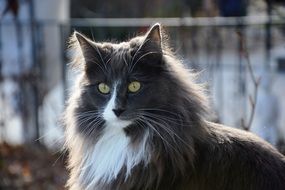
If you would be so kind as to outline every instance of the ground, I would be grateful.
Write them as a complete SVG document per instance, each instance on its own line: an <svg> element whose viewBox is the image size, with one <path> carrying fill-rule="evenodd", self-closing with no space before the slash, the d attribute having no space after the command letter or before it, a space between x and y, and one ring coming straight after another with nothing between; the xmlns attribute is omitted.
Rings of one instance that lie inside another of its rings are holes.
<svg viewBox="0 0 285 190"><path fill-rule="evenodd" d="M64 185L67 179L68 175L64 165L65 165L66 156L62 156L58 153L54 153L41 146L28 145L24 146L12 146L4 143L0 145L0 189L7 190L61 190L65 189Z"/></svg>

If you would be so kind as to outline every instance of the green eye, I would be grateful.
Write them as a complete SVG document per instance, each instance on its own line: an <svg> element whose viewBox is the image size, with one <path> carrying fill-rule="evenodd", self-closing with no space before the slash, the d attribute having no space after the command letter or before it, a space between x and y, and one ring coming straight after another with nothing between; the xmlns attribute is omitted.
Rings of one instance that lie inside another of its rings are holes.
<svg viewBox="0 0 285 190"><path fill-rule="evenodd" d="M104 94L108 94L110 92L110 88L107 84L103 83L99 83L98 88L99 91Z"/></svg>
<svg viewBox="0 0 285 190"><path fill-rule="evenodd" d="M129 83L128 88L129 91L133 93L137 92L140 88L141 86L140 82L136 81L132 81L134 82Z"/></svg>

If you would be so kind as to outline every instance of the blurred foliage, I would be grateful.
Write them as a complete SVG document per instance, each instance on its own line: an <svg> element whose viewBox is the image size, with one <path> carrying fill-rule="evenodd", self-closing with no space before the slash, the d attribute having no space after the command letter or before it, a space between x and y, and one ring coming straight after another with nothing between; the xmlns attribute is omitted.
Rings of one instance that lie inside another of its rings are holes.
<svg viewBox="0 0 285 190"><path fill-rule="evenodd" d="M53 154L48 151L43 147L25 146L13 146L3 143L5 144L0 144L0 189L7 190L13 189L22 190L42 190L46 189L53 190L63 190L65 183L67 179L67 172L64 166L64 161L60 158L58 154Z"/></svg>

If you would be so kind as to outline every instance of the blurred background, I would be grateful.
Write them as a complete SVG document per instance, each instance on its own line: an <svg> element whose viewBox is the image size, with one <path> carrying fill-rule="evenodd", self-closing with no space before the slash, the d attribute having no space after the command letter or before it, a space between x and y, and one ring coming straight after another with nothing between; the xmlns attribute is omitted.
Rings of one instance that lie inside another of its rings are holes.
<svg viewBox="0 0 285 190"><path fill-rule="evenodd" d="M60 119L68 93L68 88L73 84L74 73L67 68L67 39L75 29L98 41L115 39L119 41L124 40L146 31L150 25L159 21L165 28L170 37L170 43L180 57L189 68L200 73L200 82L206 82L213 110L210 119L214 121L246 130L252 131L275 146L284 154L285 123L285 0L181 0L177 1L165 0L120 0L116 1L74 0L0 0L0 189L64 189L64 184L67 178L67 173L64 168L66 153L61 151L63 143L63 128L60 124Z"/></svg>

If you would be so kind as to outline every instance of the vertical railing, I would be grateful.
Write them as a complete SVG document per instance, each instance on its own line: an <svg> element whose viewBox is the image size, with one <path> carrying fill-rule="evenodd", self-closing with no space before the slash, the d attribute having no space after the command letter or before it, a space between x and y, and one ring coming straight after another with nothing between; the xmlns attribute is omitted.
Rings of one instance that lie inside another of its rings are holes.
<svg viewBox="0 0 285 190"><path fill-rule="evenodd" d="M2 26L0 22L0 102L4 103L4 93L2 87L2 83L4 79L3 72L3 59L2 55L3 57L2 50L2 37L1 39L2 33ZM2 107L2 110L0 112L0 139L5 139L5 131L4 133L5 127L5 121L4 110Z"/></svg>

